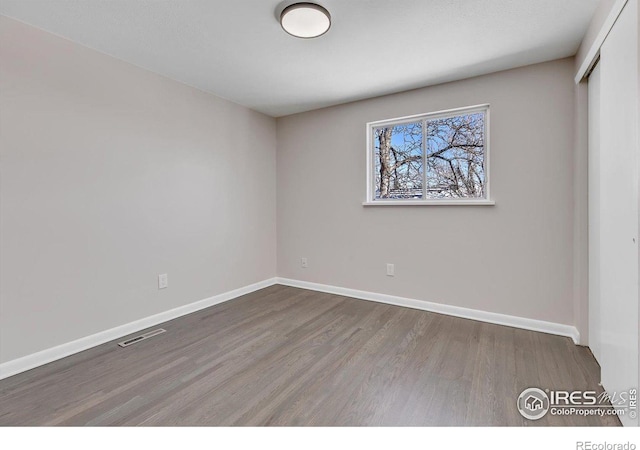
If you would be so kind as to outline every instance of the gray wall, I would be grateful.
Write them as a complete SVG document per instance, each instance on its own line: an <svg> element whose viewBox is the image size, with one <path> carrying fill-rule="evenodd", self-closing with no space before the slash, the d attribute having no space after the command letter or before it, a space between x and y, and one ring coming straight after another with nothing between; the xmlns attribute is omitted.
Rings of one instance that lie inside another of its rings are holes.
<svg viewBox="0 0 640 450"><path fill-rule="evenodd" d="M274 119L6 18L0 18L0 147L1 151L0 242L0 363L275 276L276 272L275 225L275 162L276 128ZM158 291L157 274L169 273L169 289Z"/></svg>
<svg viewBox="0 0 640 450"><path fill-rule="evenodd" d="M585 239L574 239L574 197L574 169L574 96L574 59L570 58L437 86L285 117L277 120L278 149L277 162L278 276L418 299L565 324L574 325L574 243ZM365 124L371 121L483 103L491 103L491 191L497 206L444 206L362 207L365 198ZM396 277L385 277L385 263L396 264ZM300 257L309 258L309 268L301 269Z"/></svg>

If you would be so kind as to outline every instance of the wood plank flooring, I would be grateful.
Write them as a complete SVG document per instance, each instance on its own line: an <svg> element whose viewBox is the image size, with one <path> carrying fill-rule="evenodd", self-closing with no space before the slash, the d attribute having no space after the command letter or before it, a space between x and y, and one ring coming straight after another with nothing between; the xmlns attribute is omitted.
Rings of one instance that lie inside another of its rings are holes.
<svg viewBox="0 0 640 450"><path fill-rule="evenodd" d="M617 418L605 417L547 416L534 422L522 418L516 409L516 398L525 387L602 390L597 386L599 368L589 351L566 338L277 285L160 325L168 332L123 349L112 342L0 381L0 425L57 425L230 426L410 426L490 425L513 426L570 425L619 425Z"/></svg>

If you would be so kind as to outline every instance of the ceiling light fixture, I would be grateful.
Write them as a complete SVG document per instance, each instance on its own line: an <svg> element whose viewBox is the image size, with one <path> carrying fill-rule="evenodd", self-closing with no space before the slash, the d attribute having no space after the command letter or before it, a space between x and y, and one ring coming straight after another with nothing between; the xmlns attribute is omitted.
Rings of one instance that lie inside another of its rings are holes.
<svg viewBox="0 0 640 450"><path fill-rule="evenodd" d="M285 8L282 12L280 18L280 22L283 29L289 34L296 37L308 39L318 37L326 33L329 29L331 25L331 17L328 11L323 7L317 4L313 3L302 2L293 4Z"/></svg>

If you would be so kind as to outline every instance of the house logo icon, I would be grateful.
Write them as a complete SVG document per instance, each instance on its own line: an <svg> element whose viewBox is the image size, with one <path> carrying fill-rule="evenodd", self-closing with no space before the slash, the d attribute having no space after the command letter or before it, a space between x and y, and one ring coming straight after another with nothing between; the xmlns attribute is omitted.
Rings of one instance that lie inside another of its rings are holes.
<svg viewBox="0 0 640 450"><path fill-rule="evenodd" d="M525 405L528 409L532 411L536 411L539 410L543 408L543 402L539 398L535 397L531 394L525 401Z"/></svg>
<svg viewBox="0 0 640 450"><path fill-rule="evenodd" d="M528 388L523 391L518 398L517 403L517 408L522 416L530 420L537 420L545 416L549 409L549 399L546 393L540 389L536 388Z"/></svg>

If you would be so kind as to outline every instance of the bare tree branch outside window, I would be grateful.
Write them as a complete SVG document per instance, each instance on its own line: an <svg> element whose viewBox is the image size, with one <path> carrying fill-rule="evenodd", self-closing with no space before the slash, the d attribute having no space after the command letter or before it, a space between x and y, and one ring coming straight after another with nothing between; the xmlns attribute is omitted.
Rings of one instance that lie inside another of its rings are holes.
<svg viewBox="0 0 640 450"><path fill-rule="evenodd" d="M426 199L485 198L486 193L485 158L485 112L481 111L455 116L427 119L420 121L373 128L375 173L375 199Z"/></svg>
<svg viewBox="0 0 640 450"><path fill-rule="evenodd" d="M432 120L427 121L427 147L426 151L427 165L427 182L428 186L426 198L483 198L485 193L484 144L484 113L466 115Z"/></svg>
<svg viewBox="0 0 640 450"><path fill-rule="evenodd" d="M376 184L379 198L420 198L423 186L422 125L420 122L393 126L394 127L379 128L375 130L376 142Z"/></svg>

